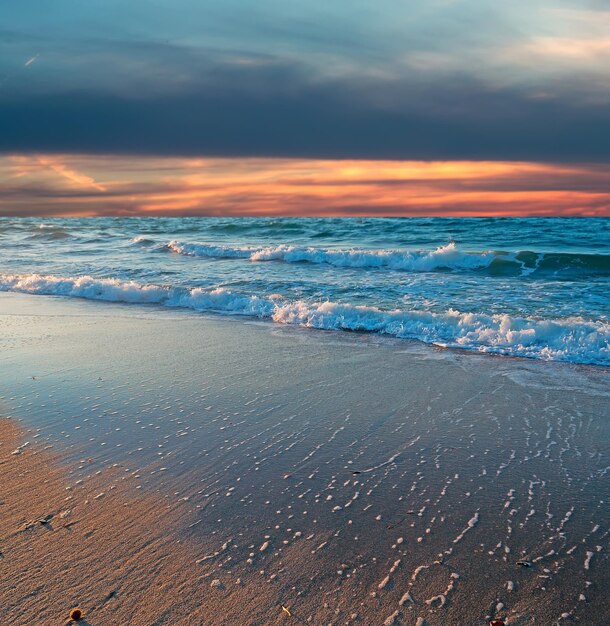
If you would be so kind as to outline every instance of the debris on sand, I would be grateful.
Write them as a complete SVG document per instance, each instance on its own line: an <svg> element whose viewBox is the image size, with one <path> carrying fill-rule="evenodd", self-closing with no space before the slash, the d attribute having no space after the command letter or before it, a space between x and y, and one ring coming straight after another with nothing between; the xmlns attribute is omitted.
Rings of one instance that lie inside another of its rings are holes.
<svg viewBox="0 0 610 626"><path fill-rule="evenodd" d="M74 608L69 612L69 617L71 621L80 621L83 617L84 613L83 612L80 608Z"/></svg>
<svg viewBox="0 0 610 626"><path fill-rule="evenodd" d="M22 452L30 443L31 442L27 441L20 446L15 449L11 454L14 455L20 455Z"/></svg>

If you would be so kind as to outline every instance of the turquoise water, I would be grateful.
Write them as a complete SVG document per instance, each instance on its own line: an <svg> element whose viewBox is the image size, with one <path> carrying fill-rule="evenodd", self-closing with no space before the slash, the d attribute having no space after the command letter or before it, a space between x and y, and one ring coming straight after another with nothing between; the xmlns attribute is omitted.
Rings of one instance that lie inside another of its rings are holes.
<svg viewBox="0 0 610 626"><path fill-rule="evenodd" d="M278 323L290 323L318 329L374 332L451 347L553 360L603 364L610 364L610 220L603 218L468 219L166 218L105 218L67 219L1 218L0 290L176 307L230 315L250 315Z"/></svg>

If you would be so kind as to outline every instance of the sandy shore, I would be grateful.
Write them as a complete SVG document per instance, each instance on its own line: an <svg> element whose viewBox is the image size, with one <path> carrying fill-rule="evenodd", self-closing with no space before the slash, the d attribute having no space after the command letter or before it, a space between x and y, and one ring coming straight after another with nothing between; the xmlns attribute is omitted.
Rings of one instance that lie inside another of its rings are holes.
<svg viewBox="0 0 610 626"><path fill-rule="evenodd" d="M610 623L608 538L610 377L606 369L471 355L360 335L326 333L118 305L0 294L2 400L0 442L2 485L0 492L0 624L62 624L72 606L81 605L91 626L111 624L348 624L420 626L483 625L496 616L511 624Z"/></svg>
<svg viewBox="0 0 610 626"><path fill-rule="evenodd" d="M0 617L3 624L67 624L70 609L77 607L84 609L85 618L81 623L93 625L120 624L229 624L246 623L259 624L284 622L276 591L222 576L229 587L216 583L212 571L195 562L206 546L206 540L192 541L181 532L196 520L185 507L127 487L121 470L113 468L77 477L37 444L21 447L29 439L11 420L0 419L0 466L2 473L2 515L0 519L0 583L2 594Z"/></svg>

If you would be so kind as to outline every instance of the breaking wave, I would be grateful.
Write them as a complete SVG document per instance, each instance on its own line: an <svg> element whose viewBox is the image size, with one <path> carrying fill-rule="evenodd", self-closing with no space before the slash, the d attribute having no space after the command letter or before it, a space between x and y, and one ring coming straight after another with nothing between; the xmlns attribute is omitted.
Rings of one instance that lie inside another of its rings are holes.
<svg viewBox="0 0 610 626"><path fill-rule="evenodd" d="M444 270L462 271L467 270L488 270L491 274L504 275L556 274L562 277L573 274L595 274L610 275L610 255L596 254L542 253L528 251L512 252L495 251L473 252L463 252L453 242L430 251L334 249L330 248L300 247L282 244L274 246L230 246L182 242L173 240L165 246L173 252L187 256L217 259L246 259L254 262L273 261L296 263L326 264L336 267L361 268L382 268L399 271L420 272Z"/></svg>
<svg viewBox="0 0 610 626"><path fill-rule="evenodd" d="M413 310L398 310L386 311L373 306L361 306L348 303L289 301L278 295L261 296L234 292L223 288L209 289L151 285L108 278L47 276L30 274L26 275L0 275L0 291L13 291L42 295L56 295L114 302L152 304L225 314L253 316L284 324L292 324L316 329L354 331L377 333L439 345L476 351L551 360L608 365L610 361L610 323L602 321L588 321L581 318L547 319L522 318L505 314L493 315L460 312L452 309L442 313Z"/></svg>

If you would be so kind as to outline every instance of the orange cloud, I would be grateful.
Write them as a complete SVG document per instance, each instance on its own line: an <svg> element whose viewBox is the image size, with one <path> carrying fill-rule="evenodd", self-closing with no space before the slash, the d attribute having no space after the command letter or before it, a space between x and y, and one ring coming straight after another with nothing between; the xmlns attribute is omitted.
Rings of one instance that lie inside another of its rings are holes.
<svg viewBox="0 0 610 626"><path fill-rule="evenodd" d="M7 175L11 178L19 178L25 176L35 176L39 179L46 171L50 171L78 186L83 187L89 187L103 192L107 189L91 177L67 166L62 159L54 156L40 156L33 158L27 157L13 156L7 158L8 164L7 168L12 171Z"/></svg>
<svg viewBox="0 0 610 626"><path fill-rule="evenodd" d="M610 165L555 165L540 163L484 162L346 161L254 158L227 159L137 158L83 155L35 156L14 155L0 158L0 178L8 182L0 188L0 215L309 215L313 216L352 215L409 215L488 216L515 215L610 215Z"/></svg>

